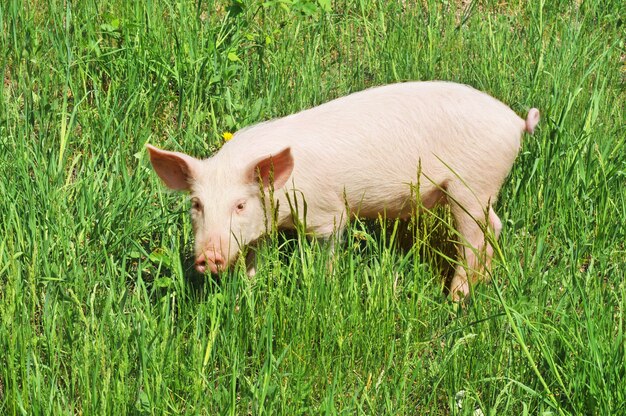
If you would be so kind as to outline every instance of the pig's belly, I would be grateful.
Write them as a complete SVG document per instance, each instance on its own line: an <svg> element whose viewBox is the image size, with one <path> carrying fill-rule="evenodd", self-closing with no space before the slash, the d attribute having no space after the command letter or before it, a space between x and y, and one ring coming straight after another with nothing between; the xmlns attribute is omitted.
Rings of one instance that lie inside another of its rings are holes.
<svg viewBox="0 0 626 416"><path fill-rule="evenodd" d="M388 218L395 218L408 219L416 210L431 209L436 205L445 202L445 195L443 191L437 187L433 186L423 187L422 185L419 196L415 185L404 184L400 187L393 190L376 190L376 191L365 189L361 193L357 193L348 199L348 205L351 215L363 218L378 218L379 215L384 215ZM419 204L418 199L422 201Z"/></svg>

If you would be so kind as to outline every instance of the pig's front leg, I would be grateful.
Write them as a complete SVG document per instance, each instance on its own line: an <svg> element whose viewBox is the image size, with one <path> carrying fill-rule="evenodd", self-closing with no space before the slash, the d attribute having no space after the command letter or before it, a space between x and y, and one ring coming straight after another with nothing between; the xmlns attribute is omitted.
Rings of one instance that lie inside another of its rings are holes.
<svg viewBox="0 0 626 416"><path fill-rule="evenodd" d="M344 234L345 228L343 227L336 230L329 235L330 236L321 237L321 239L325 244L328 248L328 258L327 263L328 271L332 274L336 257L335 253L337 244L341 244L344 240Z"/></svg>
<svg viewBox="0 0 626 416"><path fill-rule="evenodd" d="M308 220L313 220L310 224L306 232L322 242L325 249L328 248L328 254L327 267L329 272L332 273L334 267L336 246L344 241L345 222L346 215L345 210L345 206L338 198L336 210L327 210L313 211ZM323 215L318 212L323 212Z"/></svg>

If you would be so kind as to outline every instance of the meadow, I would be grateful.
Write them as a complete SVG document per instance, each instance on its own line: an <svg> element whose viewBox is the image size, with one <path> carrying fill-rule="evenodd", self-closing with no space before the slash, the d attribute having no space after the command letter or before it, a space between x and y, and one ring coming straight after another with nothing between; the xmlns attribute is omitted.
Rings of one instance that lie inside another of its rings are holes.
<svg viewBox="0 0 626 416"><path fill-rule="evenodd" d="M295 415L323 414L414 415L626 415L626 113L626 3L618 0L505 2L483 1L178 0L113 1L6 0L0 4L0 253L0 415L104 414ZM229 133L260 121L282 116L364 88L393 82L435 79L466 83L491 94L525 117L530 106L540 108L543 117L534 135L527 135L495 208L504 225L490 282L476 286L471 301L459 306L443 293L455 235L446 209L426 213L410 222L352 223L330 273L327 247L300 234L273 233L260 248L257 276L250 280L241 265L215 279L193 270L193 240L187 196L167 191L153 172L144 147L145 143L204 157L218 150ZM399 247L402 233L412 236L413 247Z"/></svg>

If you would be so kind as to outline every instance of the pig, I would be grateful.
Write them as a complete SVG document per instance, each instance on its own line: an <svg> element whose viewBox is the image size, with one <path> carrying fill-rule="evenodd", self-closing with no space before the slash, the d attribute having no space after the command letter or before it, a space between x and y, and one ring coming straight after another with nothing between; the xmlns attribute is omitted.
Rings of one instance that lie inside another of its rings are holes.
<svg viewBox="0 0 626 416"><path fill-rule="evenodd" d="M532 107L524 120L500 101L467 85L441 81L399 83L367 89L285 117L264 122L238 131L214 156L201 160L182 153L162 150L147 144L152 166L167 188L190 192L192 220L195 232L195 267L201 273L217 273L228 268L246 245L253 244L267 232L271 209L275 209L276 226L288 229L304 223L308 235L332 240L342 232L350 217L377 218L381 215L391 218L406 218L418 211L444 203L449 204L458 234L459 261L449 287L452 298L457 301L469 295L471 286L484 276L493 255L493 249L488 242L498 237L503 225L492 207L517 155L524 132L532 133L539 120L539 111ZM248 261L249 274L254 275L254 255Z"/></svg>

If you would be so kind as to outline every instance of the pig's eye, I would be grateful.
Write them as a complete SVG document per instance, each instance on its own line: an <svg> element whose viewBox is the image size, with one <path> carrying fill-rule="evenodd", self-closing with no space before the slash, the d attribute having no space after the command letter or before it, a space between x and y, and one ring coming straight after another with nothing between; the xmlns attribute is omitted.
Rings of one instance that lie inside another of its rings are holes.
<svg viewBox="0 0 626 416"><path fill-rule="evenodd" d="M199 200L195 198L191 200L192 206L192 210L195 211L201 211L202 207L202 206Z"/></svg>

